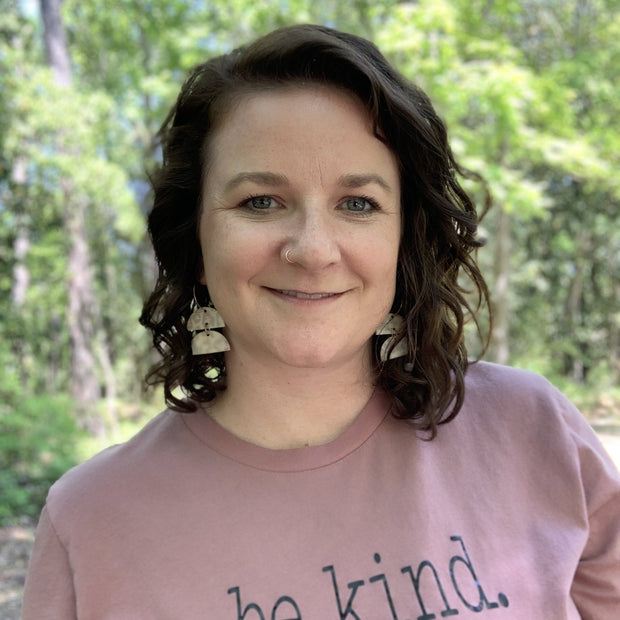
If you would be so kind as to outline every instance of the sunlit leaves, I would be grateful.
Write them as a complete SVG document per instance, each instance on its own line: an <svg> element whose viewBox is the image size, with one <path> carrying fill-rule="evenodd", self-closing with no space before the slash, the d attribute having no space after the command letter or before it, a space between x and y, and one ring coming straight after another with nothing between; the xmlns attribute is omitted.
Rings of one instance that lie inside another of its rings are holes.
<svg viewBox="0 0 620 620"><path fill-rule="evenodd" d="M151 274L145 250L146 172L154 158L151 141L189 68L211 56L230 50L273 28L293 22L323 23L372 37L406 75L428 91L447 124L454 151L463 164L484 174L498 209L508 213L512 221L511 274L512 333L515 355L525 355L541 342L562 342L562 356L574 353L567 341L574 331L589 362L609 357L600 335L611 329L618 308L614 298L620 266L619 183L616 171L620 163L620 19L616 0L418 0L414 2L356 0L351 2L296 0L231 0L227 2L139 0L111 4L98 0L64 0L63 11L73 62L74 88L56 89L45 66L37 19L20 14L18 2L0 0L0 221L2 233L0 287L3 294L10 290L16 223L29 225L31 250L27 260L32 276L28 311L48 318L32 320L32 342L62 317L67 240L59 233L66 204L66 179L70 179L72 198L87 204L89 233L99 300L114 342L118 367L131 367L130 339L139 331L134 320ZM489 251L496 240L493 213L485 223L490 248L479 254L488 274L495 268ZM580 311L569 320L566 305L582 271L584 275ZM17 187L12 179L15 161L26 161L26 184ZM469 182L466 187L480 197L481 187ZM583 328L597 334L583 344Z"/></svg>

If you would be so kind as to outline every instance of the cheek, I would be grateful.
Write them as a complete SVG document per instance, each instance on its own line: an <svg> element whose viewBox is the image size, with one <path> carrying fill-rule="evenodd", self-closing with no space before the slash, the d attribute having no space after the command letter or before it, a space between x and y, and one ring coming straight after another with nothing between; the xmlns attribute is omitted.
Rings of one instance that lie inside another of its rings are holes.
<svg viewBox="0 0 620 620"><path fill-rule="evenodd" d="M239 227L233 228L226 226L217 226L204 231L201 237L205 283L209 289L213 304L224 303L239 292L240 286L247 282L256 271L257 267L260 263L256 240L252 241L252 236L247 237Z"/></svg>
<svg viewBox="0 0 620 620"><path fill-rule="evenodd" d="M386 280L386 284L394 281L396 276L399 250L399 239L392 235L390 235L376 243L369 244L368 257L369 268L373 270L376 277L382 277Z"/></svg>
<svg viewBox="0 0 620 620"><path fill-rule="evenodd" d="M379 260L374 263L374 276L385 298L385 303L388 308L391 308L394 298L396 288L396 284L398 261L398 243L395 241L378 251L375 256L382 256L384 260Z"/></svg>
<svg viewBox="0 0 620 620"><path fill-rule="evenodd" d="M373 303L389 310L393 302L395 291L397 267L397 254L391 246L386 244L374 244L368 243L363 253L358 255L356 269L365 281L365 286L373 292Z"/></svg>
<svg viewBox="0 0 620 620"><path fill-rule="evenodd" d="M220 281L227 279L226 271L230 268L226 261L229 258L224 250L229 245L225 231L218 229L211 218L201 223L201 229L200 240L202 252L204 281L209 290L211 298L215 305L220 286Z"/></svg>
<svg viewBox="0 0 620 620"><path fill-rule="evenodd" d="M227 245L224 239L213 237L204 239L203 248L203 260L206 285L214 292L220 285L231 277L230 270L235 268L235 261L232 252L225 252Z"/></svg>

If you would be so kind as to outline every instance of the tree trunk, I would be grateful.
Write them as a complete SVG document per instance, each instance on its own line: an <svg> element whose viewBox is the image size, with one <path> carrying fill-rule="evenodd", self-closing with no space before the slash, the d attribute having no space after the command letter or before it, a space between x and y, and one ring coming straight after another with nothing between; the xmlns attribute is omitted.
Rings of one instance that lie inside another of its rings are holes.
<svg viewBox="0 0 620 620"><path fill-rule="evenodd" d="M102 395L97 375L94 347L95 332L94 325L96 306L92 284L94 274L92 269L86 227L86 207L80 199L76 200L69 188L66 192L64 226L71 242L71 246L68 258L68 305L67 316L71 345L71 389L79 424L95 436L105 436L105 428L97 410Z"/></svg>
<svg viewBox="0 0 620 620"><path fill-rule="evenodd" d="M30 280L30 274L26 263L26 259L30 246L30 232L26 221L24 205L16 204L17 215L16 236L13 244L14 258L12 289L11 298L14 308L19 311L25 303ZM27 165L24 157L17 157L12 166L11 179L14 186L13 194L16 198L16 202L25 201L25 190L27 179L26 169Z"/></svg>
<svg viewBox="0 0 620 620"><path fill-rule="evenodd" d="M77 195L69 179L63 179L60 184L63 191L65 208L63 221L64 229L70 244L68 259L68 297L67 320L71 344L71 389L78 423L92 434L98 436L105 435L105 428L97 410L101 396L94 351L94 341L97 309L93 287L93 272L86 224L87 218L87 201ZM72 81L71 63L60 9L61 0L40 0L45 42L49 63L58 86L70 87Z"/></svg>
<svg viewBox="0 0 620 620"><path fill-rule="evenodd" d="M15 261L13 268L12 302L15 309L18 310L24 305L30 280L30 273L25 261L30 247L30 233L28 228L20 217L17 224L17 233L13 245Z"/></svg>
<svg viewBox="0 0 620 620"><path fill-rule="evenodd" d="M23 322L23 311L30 282L30 273L27 262L27 256L30 249L30 235L29 222L26 208L27 194L27 164L24 156L17 156L12 165L11 178L12 186L12 206L16 215L16 235L13 241L13 255L14 259L12 279L11 298L13 313L19 322ZM22 383L27 385L28 379L27 363L25 365L26 351L26 341L23 328L18 328L11 340L11 348L17 362Z"/></svg>
<svg viewBox="0 0 620 620"><path fill-rule="evenodd" d="M117 384L109 346L106 338L99 339L99 345L96 352L100 367L102 368L105 384L105 412L107 427L111 434L112 438L119 440L119 421L116 401L117 397Z"/></svg>
<svg viewBox="0 0 620 620"><path fill-rule="evenodd" d="M567 332L571 337L574 346L573 350L565 354L565 371L575 382L584 382L586 378L587 366L585 359L587 354L586 345L578 332L578 328L582 321L584 289L586 274L586 262L591 253L592 240L589 230L583 230L576 236L577 247L574 260L574 271L568 287L565 305L565 319L567 327Z"/></svg>
<svg viewBox="0 0 620 620"><path fill-rule="evenodd" d="M40 0L41 13L44 27L44 38L48 61L53 72L57 84L64 86L69 86L72 82L72 74L70 56L67 45L65 32L60 9L61 0Z"/></svg>

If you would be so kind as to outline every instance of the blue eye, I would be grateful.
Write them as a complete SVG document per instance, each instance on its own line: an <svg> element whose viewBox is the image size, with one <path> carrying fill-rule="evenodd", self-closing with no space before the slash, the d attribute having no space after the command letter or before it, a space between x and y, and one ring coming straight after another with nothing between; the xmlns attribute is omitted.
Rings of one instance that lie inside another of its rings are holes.
<svg viewBox="0 0 620 620"><path fill-rule="evenodd" d="M258 196L250 198L246 203L253 208L259 210L266 210L276 205L275 201L272 197L268 196Z"/></svg>
<svg viewBox="0 0 620 620"><path fill-rule="evenodd" d="M258 196L250 196L238 205L238 206L250 211L261 212L272 210L280 205L280 204L277 200L270 196L264 195Z"/></svg>
<svg viewBox="0 0 620 620"><path fill-rule="evenodd" d="M367 213L373 211L380 209L379 208L378 204L372 199L360 196L361 197L352 197L345 200L343 204L344 208L348 211L355 213Z"/></svg>

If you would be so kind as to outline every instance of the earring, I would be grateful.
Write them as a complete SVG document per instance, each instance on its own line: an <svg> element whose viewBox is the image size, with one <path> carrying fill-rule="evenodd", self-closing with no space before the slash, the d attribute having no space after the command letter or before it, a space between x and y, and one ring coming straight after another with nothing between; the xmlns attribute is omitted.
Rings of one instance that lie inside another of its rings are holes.
<svg viewBox="0 0 620 620"><path fill-rule="evenodd" d="M406 338L402 338L396 342L395 334L400 331L404 322L403 318L399 315L390 313L377 329L375 335L390 335L382 345L380 351L380 357L381 361L385 361L408 355L408 350Z"/></svg>
<svg viewBox="0 0 620 620"><path fill-rule="evenodd" d="M194 300L196 307L188 319L186 328L193 333L191 344L193 355L211 354L230 350L230 345L224 335L213 329L225 327L224 320L216 309L212 307L203 307L198 304L194 290Z"/></svg>

